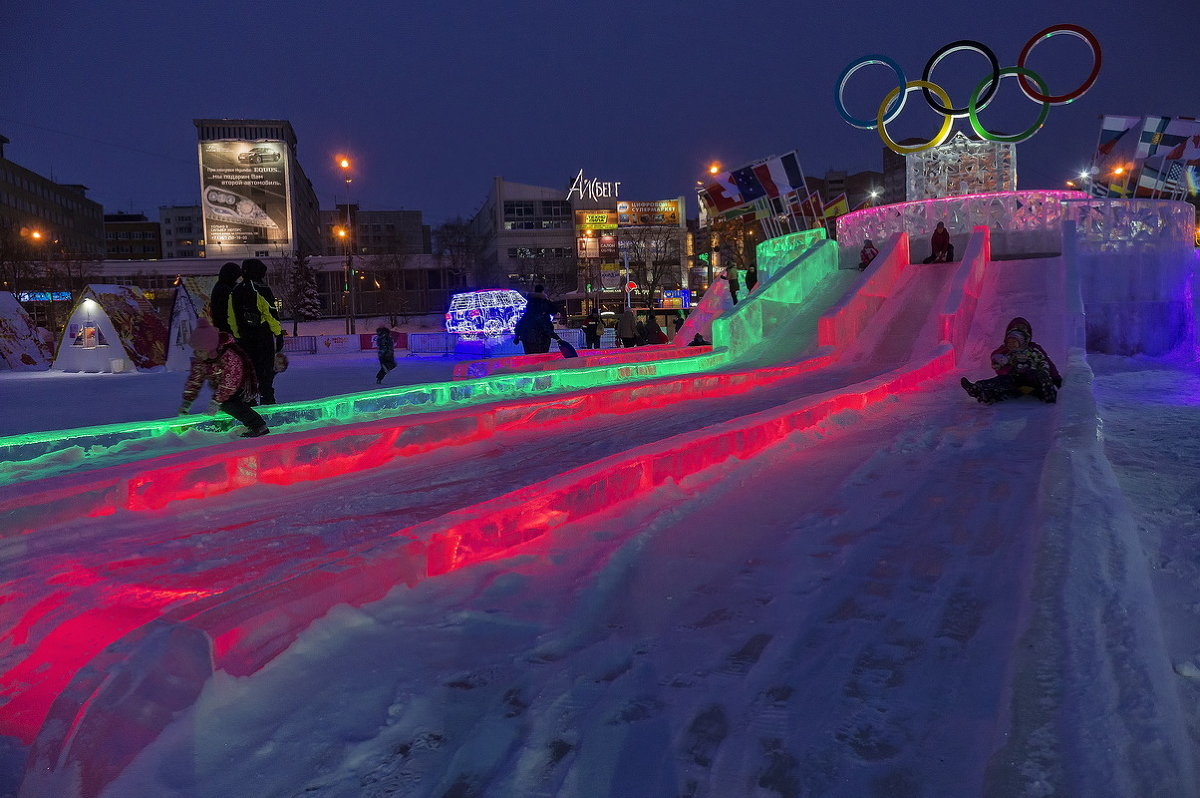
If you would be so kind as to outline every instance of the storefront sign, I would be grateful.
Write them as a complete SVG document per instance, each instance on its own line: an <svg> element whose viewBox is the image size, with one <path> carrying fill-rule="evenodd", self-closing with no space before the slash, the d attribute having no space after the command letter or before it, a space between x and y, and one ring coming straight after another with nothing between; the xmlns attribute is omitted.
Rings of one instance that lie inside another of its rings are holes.
<svg viewBox="0 0 1200 798"><path fill-rule="evenodd" d="M633 202L619 201L616 208L618 225L622 227L647 226L668 226L679 227L683 218L682 201L677 199L651 202Z"/></svg>
<svg viewBox="0 0 1200 798"><path fill-rule="evenodd" d="M691 307L691 291L687 289L680 290L667 290L663 291L663 297L661 301L661 307L665 309L687 309Z"/></svg>
<svg viewBox="0 0 1200 798"><path fill-rule="evenodd" d="M610 230L618 228L617 214L615 210L579 210L575 211L576 230Z"/></svg>

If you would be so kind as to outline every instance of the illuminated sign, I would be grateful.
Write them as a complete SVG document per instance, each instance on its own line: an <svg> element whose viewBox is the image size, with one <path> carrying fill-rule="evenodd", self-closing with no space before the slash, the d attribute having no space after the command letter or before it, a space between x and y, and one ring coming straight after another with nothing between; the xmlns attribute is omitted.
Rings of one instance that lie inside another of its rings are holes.
<svg viewBox="0 0 1200 798"><path fill-rule="evenodd" d="M16 299L21 302L71 301L71 294L68 292L57 292L33 291L31 292L17 292Z"/></svg>
<svg viewBox="0 0 1200 798"><path fill-rule="evenodd" d="M691 308L691 291L687 289L680 290L664 290L660 306L665 309L686 309Z"/></svg>
<svg viewBox="0 0 1200 798"><path fill-rule="evenodd" d="M565 199L569 202L576 194L580 199L597 200L607 198L616 198L619 194L620 181L612 182L600 181L595 178L584 178L582 167L572 182Z"/></svg>
<svg viewBox="0 0 1200 798"><path fill-rule="evenodd" d="M256 245L273 244L290 250L291 224L287 145L281 141L218 140L200 142L201 199L203 208L205 235L208 244Z"/></svg>
<svg viewBox="0 0 1200 798"><path fill-rule="evenodd" d="M580 230L588 229L593 230L610 230L618 228L618 219L617 212L613 210L602 210L579 210L575 211L576 228Z"/></svg>
<svg viewBox="0 0 1200 798"><path fill-rule="evenodd" d="M647 226L679 226L683 218L682 203L680 199L651 202L631 202L619 201L616 208L618 225L622 227Z"/></svg>

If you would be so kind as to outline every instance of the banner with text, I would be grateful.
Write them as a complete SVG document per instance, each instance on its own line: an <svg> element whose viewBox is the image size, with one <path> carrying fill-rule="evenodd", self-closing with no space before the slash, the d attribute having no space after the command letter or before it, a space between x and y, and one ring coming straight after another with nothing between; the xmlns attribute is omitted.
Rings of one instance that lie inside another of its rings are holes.
<svg viewBox="0 0 1200 798"><path fill-rule="evenodd" d="M283 250L289 250L291 229L287 147L283 141L220 140L200 142L199 149L202 200L206 241L211 253L220 253L213 245L274 245Z"/></svg>

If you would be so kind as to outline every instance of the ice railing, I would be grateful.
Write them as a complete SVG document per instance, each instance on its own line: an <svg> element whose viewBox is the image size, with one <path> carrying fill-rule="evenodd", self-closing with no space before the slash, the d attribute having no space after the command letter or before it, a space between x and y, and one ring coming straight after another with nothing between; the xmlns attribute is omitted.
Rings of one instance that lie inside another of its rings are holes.
<svg viewBox="0 0 1200 798"><path fill-rule="evenodd" d="M1075 223L1077 248L1082 252L1105 253L1125 251L1133 247L1175 249L1180 247L1191 248L1195 245L1195 209L1191 204L1181 201L1142 199L1109 199L1085 198L1064 200L1064 219Z"/></svg>
<svg viewBox="0 0 1200 798"><path fill-rule="evenodd" d="M837 225L840 262L843 268L857 267L860 249L867 238L877 245L899 231L909 234L914 260L920 260L937 222L943 222L950 233L957 251L961 253L975 226L987 226L991 231L993 256L1061 253L1061 228L1064 201L1088 199L1083 192L1045 190L985 193L899 203L855 211L838 218Z"/></svg>

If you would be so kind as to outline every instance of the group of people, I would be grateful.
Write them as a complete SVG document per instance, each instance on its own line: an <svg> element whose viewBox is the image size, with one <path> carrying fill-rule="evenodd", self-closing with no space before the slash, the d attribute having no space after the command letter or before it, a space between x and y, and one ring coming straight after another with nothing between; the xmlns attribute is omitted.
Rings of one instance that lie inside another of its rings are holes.
<svg viewBox="0 0 1200 798"><path fill-rule="evenodd" d="M213 395L210 411L222 410L247 427L242 437L257 437L269 433L269 428L254 406L276 404L274 381L276 373L286 368L288 362L283 354L283 332L275 308L275 297L266 282L267 266L259 259L248 259L239 264L229 261L221 267L217 282L210 295L208 318L201 316L191 337L193 355L179 410L180 415L187 415L203 384L210 384Z"/></svg>
<svg viewBox="0 0 1200 798"><path fill-rule="evenodd" d="M669 338L651 313L643 320L632 308L626 308L618 318L615 333L622 347L630 347L669 343Z"/></svg>
<svg viewBox="0 0 1200 798"><path fill-rule="evenodd" d="M954 249L949 232L942 221L938 221L930 240L931 254L921 262L925 264L940 262L950 262L954 260ZM860 251L859 271L865 270L879 253L871 239L866 239Z"/></svg>

